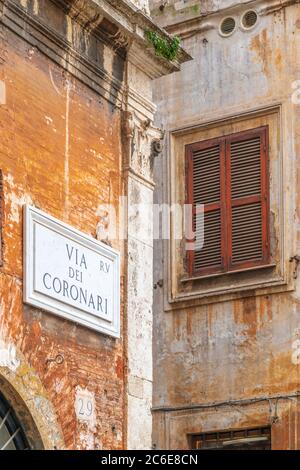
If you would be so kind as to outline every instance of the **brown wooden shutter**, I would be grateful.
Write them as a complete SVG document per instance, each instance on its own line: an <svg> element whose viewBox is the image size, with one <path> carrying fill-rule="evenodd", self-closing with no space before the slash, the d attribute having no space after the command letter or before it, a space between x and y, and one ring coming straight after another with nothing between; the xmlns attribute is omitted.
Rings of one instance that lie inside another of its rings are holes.
<svg viewBox="0 0 300 470"><path fill-rule="evenodd" d="M227 138L226 151L227 196L228 206L227 212L228 262L228 270L268 263L269 252L268 239L268 202L267 159L267 128L261 128Z"/></svg>
<svg viewBox="0 0 300 470"><path fill-rule="evenodd" d="M189 270L191 275L200 274L206 274L223 270L224 266L223 257L224 245L224 240L222 237L223 221L222 202L225 196L225 167L224 169L225 155L224 153L225 147L221 138L215 140L199 143L188 147L188 203L193 205L193 229L196 234L195 247L195 251L189 253ZM196 222L199 215L199 210L197 206L204 204L204 245L200 250L197 244L200 237Z"/></svg>
<svg viewBox="0 0 300 470"><path fill-rule="evenodd" d="M187 146L187 203L193 205L193 229L196 233L195 250L188 252L188 269L191 276L231 271L268 264L270 260L269 233L269 187L268 164L268 126L252 130L194 144ZM198 205L204 204L204 245L200 250L196 243L199 238L197 231L197 218L199 214Z"/></svg>

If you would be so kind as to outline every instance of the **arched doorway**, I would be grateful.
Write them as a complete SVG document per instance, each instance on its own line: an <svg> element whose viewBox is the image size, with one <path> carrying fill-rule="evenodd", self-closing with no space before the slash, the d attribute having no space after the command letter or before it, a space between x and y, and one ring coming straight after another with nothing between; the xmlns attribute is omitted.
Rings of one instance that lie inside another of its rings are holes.
<svg viewBox="0 0 300 470"><path fill-rule="evenodd" d="M18 356L19 366L17 371L7 367L2 367L0 362L0 451L3 446L6 448L39 450L48 449L64 449L65 447L60 427L57 421L55 410L38 376L23 358L21 354Z"/></svg>
<svg viewBox="0 0 300 470"><path fill-rule="evenodd" d="M0 450L29 450L30 446L27 439L21 423L19 421L14 411L4 396L0 392Z"/></svg>

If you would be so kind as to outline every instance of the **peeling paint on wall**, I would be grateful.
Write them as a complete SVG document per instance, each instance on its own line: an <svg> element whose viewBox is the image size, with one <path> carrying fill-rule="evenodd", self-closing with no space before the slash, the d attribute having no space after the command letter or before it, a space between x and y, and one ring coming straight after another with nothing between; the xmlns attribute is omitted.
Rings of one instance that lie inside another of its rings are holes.
<svg viewBox="0 0 300 470"><path fill-rule="evenodd" d="M262 291L258 285L243 296L239 283L247 274L239 273L237 280L231 276L226 278L194 281L189 284L181 282L186 277L184 254L174 243L155 243L154 279L163 279L163 288L154 291L154 421L154 442L158 448L189 449L189 434L261 426L272 423L272 448L277 449L300 449L299 404L299 301L300 283L298 269L289 259L297 252L295 248L299 233L299 183L297 174L299 163L299 107L296 90L300 72L299 31L296 25L299 14L298 2L270 2L259 0L250 3L259 13L258 24L248 32L239 28L228 38L221 37L218 28L223 18L233 14L238 22L246 10L250 8L249 2L206 0L200 4L201 12L189 8L193 2L187 2L180 12L175 10L177 1L170 0L162 11L158 8L161 2L153 0L155 17L174 34L182 34L183 44L194 58L174 77L164 77L155 83L154 92L158 107L157 121L170 131L167 137L168 145L162 157L155 161L156 192L155 197L158 203L173 201L175 194L181 200L185 199L184 163L184 148L186 144L261 126L252 116L266 116L276 102L279 110L275 126L269 121L269 160L271 199L277 193L271 204L270 225L272 232L272 256L277 269L282 266L286 274L284 285L277 293L274 288ZM236 288L233 297L218 296L217 291L220 281L223 289ZM207 284L214 295L211 299L204 294ZM272 276L268 271L264 276L270 287ZM262 275L257 272L252 274L256 281ZM263 398L262 402L251 403L251 400ZM282 157L279 168L271 162L279 162ZM281 182L272 187L278 177ZM279 215L284 206L284 217ZM295 268L297 279L292 279ZM229 404L240 400L244 403ZM276 6L276 11L267 10Z"/></svg>

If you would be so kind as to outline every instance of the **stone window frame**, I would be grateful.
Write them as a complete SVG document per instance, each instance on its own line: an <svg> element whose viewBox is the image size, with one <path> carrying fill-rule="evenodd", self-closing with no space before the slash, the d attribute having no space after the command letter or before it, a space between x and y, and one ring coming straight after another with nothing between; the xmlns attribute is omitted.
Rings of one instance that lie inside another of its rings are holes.
<svg viewBox="0 0 300 470"><path fill-rule="evenodd" d="M272 214L272 199L277 198L275 215L278 219L278 228L276 232L278 247L276 255L272 257L270 265L223 274L214 274L210 277L203 278L189 277L185 261L184 240L179 241L171 237L163 242L165 255L164 272L164 277L167 281L164 293L164 307L165 311L187 308L246 297L250 295L266 295L279 292L291 291L295 289L295 281L293 277L293 264L289 261L294 255L294 231L288 231L288 225L285 221L285 212L288 201L285 189L292 178L291 169L289 174L283 166L283 161L289 158L288 147L283 143L288 140L284 137L288 129L283 128L282 123L283 118L282 103L243 112L204 122L189 127L169 130L168 134L166 171L168 176L167 202L171 207L176 204L184 204L185 198L185 157L184 146L179 150L179 141L186 139L186 143L190 143L200 140L198 135L207 131L219 129L220 132L206 138L222 135L221 129L240 126L239 131L260 127L256 123L261 121L263 125L269 125L269 120L277 132L269 136L278 147L278 152L270 164L270 183L271 203L270 210ZM174 233L178 225L183 226L184 220L175 220L174 214L171 210L169 222L170 233ZM237 282L233 275L241 277ZM277 187L275 196L272 190ZM219 282L222 277L225 282ZM181 192L178 196L178 187ZM237 132L235 128L232 132Z"/></svg>

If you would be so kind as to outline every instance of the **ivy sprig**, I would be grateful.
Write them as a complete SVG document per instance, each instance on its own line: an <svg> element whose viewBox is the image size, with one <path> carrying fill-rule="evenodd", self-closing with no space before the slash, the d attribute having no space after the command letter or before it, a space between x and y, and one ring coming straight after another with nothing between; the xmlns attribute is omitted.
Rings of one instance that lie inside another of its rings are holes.
<svg viewBox="0 0 300 470"><path fill-rule="evenodd" d="M161 36L157 33L153 31L147 30L149 31L145 31L145 36L147 39L153 46L157 55L163 57L169 61L173 61L177 58L180 47L180 39L176 36L172 38L168 39Z"/></svg>

